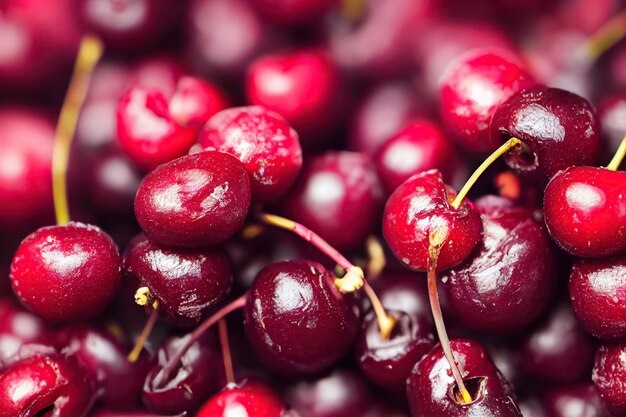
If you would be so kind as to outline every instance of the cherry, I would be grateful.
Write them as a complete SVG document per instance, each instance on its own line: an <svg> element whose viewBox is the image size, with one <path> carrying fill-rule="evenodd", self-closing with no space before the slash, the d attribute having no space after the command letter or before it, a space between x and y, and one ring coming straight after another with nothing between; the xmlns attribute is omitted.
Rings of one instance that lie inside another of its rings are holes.
<svg viewBox="0 0 626 417"><path fill-rule="evenodd" d="M383 233L390 248L398 260L409 269L423 271L428 269L430 255L429 251L431 235L439 229L443 234L445 242L442 247L437 267L438 270L443 270L458 264L467 258L479 241L482 230L480 215L472 203L465 199L458 208L451 205L449 192L443 181L441 173L436 170L430 170L412 177L397 188L387 201L383 217Z"/></svg>
<svg viewBox="0 0 626 417"><path fill-rule="evenodd" d="M329 132L338 120L340 107L342 83L339 78L339 71L325 53L317 50L299 50L292 52L263 56L252 63L249 69L246 84L246 95L251 104L260 105L280 114L293 126L300 136L302 144L305 149L319 148L323 139L330 139Z"/></svg>
<svg viewBox="0 0 626 417"><path fill-rule="evenodd" d="M597 391L592 384L578 384L576 385L552 389L546 392L542 397L542 403L546 411L546 417L608 417L602 405Z"/></svg>
<svg viewBox="0 0 626 417"><path fill-rule="evenodd" d="M139 224L150 239L159 244L175 247L200 247L222 243L228 239L243 225L250 203L250 181L244 165L232 155L214 151L207 151L192 155L185 156L160 166L145 177L138 190L135 202L135 211Z"/></svg>
<svg viewBox="0 0 626 417"><path fill-rule="evenodd" d="M237 414L258 417L297 417L288 411L282 401L267 386L255 380L245 380L238 384L229 384L221 391L210 399L200 410L196 416L199 417L226 417Z"/></svg>
<svg viewBox="0 0 626 417"><path fill-rule="evenodd" d="M21 346L28 344L38 344L50 346L54 345L53 333L43 320L31 313L25 310L8 298L0 298L0 364L7 361L16 354Z"/></svg>
<svg viewBox="0 0 626 417"><path fill-rule="evenodd" d="M139 85L132 88L121 98L117 112L117 131L119 142L131 159L140 166L148 170L186 154L195 141L199 129L205 121L218 111L226 107L226 100L219 89L205 81L191 77L182 77L178 82L175 90L169 97L158 88Z"/></svg>
<svg viewBox="0 0 626 417"><path fill-rule="evenodd" d="M345 355L352 345L358 331L359 320L356 313L356 308L348 298L340 293L333 281L333 275L319 264L308 261L287 261L267 265L258 275L248 294L244 310L247 335L260 360L269 367L284 374L314 374L327 369Z"/></svg>
<svg viewBox="0 0 626 417"><path fill-rule="evenodd" d="M626 201L624 197L626 193L626 173L603 168L585 167L573 167L556 174L546 188L544 196L544 217L550 233L557 244L567 252L576 256L593 257L602 257L626 252Z"/></svg>
<svg viewBox="0 0 626 417"><path fill-rule="evenodd" d="M450 182L458 171L459 165L455 151L439 126L427 120L420 120L409 125L382 145L377 154L375 161L378 174L388 193L392 193L397 187L415 174L432 169L439 169L442 173L445 181Z"/></svg>
<svg viewBox="0 0 626 417"><path fill-rule="evenodd" d="M394 310L398 310L414 316L420 317L432 322L432 319L428 296L428 291L425 276L422 274L418 274L407 272L388 272L383 273L378 281L373 284L377 294L383 306L387 309Z"/></svg>
<svg viewBox="0 0 626 417"><path fill-rule="evenodd" d="M441 346L437 347L416 365L407 381L407 391L412 417L448 417L473 415L488 417L504 417L511 416L522 417L517 405L515 396L508 383L493 364L482 347L477 342L469 340L452 340L451 347L462 367L463 378L467 386L472 399L471 403L463 403L459 396L459 391L451 374L450 368Z"/></svg>
<svg viewBox="0 0 626 417"><path fill-rule="evenodd" d="M244 164L250 176L252 199L256 202L263 202L274 201L283 195L293 183L302 165L302 153L297 133L293 130L282 116L258 106L232 108L221 111L212 117L205 125L201 133L198 143L201 149L214 149L234 155Z"/></svg>
<svg viewBox="0 0 626 417"><path fill-rule="evenodd" d="M117 248L111 238L97 227L78 223L71 223L66 225L43 227L26 237L16 252L11 265L11 282L14 291L23 304L46 320L81 320L93 317L101 311L112 298L119 286L121 261Z"/></svg>
<svg viewBox="0 0 626 417"><path fill-rule="evenodd" d="M318 20L322 17L330 10L338 4L338 0L297 0L277 3L271 0L253 0L252 3L265 17L274 22L285 25L296 25L309 24Z"/></svg>
<svg viewBox="0 0 626 417"><path fill-rule="evenodd" d="M125 272L137 280L139 285L148 289L146 305L158 300L158 310L169 322L178 326L194 326L209 312L226 299L233 282L233 278L229 260L225 252L219 248L197 249L171 249L159 245L151 241L142 234L131 241L123 259Z"/></svg>
<svg viewBox="0 0 626 417"><path fill-rule="evenodd" d="M599 393L603 404L613 417L620 417L626 415L626 345L623 341L618 343L604 345L597 351L593 368L592 379Z"/></svg>
<svg viewBox="0 0 626 417"><path fill-rule="evenodd" d="M622 140L626 131L626 91L625 93L610 95L604 98L598 105L598 112L603 135L610 145L610 149L616 149Z"/></svg>
<svg viewBox="0 0 626 417"><path fill-rule="evenodd" d="M97 410L90 415L90 417L159 417L163 416L159 414L154 414L148 413L141 411L121 411L101 410ZM179 415L177 416L170 416L173 417L183 417L183 415Z"/></svg>
<svg viewBox="0 0 626 417"><path fill-rule="evenodd" d="M487 152L495 150L500 144L500 136L489 136L489 124L492 116L498 107L517 92L530 88L536 85L532 77L521 65L516 57L505 51L496 50L492 51L479 50L469 52L457 60L447 71L443 77L440 87L440 115L445 128L450 132L452 138L468 150L475 152Z"/></svg>
<svg viewBox="0 0 626 417"><path fill-rule="evenodd" d="M290 217L315 231L332 245L342 249L352 248L362 243L375 226L381 209L383 194L381 186L373 165L368 157L360 153L331 151L310 158L305 162L300 176L282 204L284 212Z"/></svg>
<svg viewBox="0 0 626 417"><path fill-rule="evenodd" d="M133 67L128 81L125 90L129 89L136 86L148 89L156 89L160 91L167 97L171 97L175 92L179 82L185 75L185 70L180 63L175 57L168 55L158 55L138 61Z"/></svg>
<svg viewBox="0 0 626 417"><path fill-rule="evenodd" d="M137 362L127 362L126 355L130 348L107 332L102 330L80 325L65 329L59 337L60 344L64 347L63 354L75 356L86 371L91 380L95 383L97 399L103 404L111 408L122 409L134 406L139 403L139 397L145 377L151 366L150 358L146 355L141 356Z"/></svg>
<svg viewBox="0 0 626 417"><path fill-rule="evenodd" d="M395 325L390 338L386 339L382 336L375 315L371 315L365 318L360 336L357 342L356 355L359 366L368 379L385 388L400 392L404 388L406 381L414 365L434 347L435 341L432 324L423 317L411 315L401 311L388 310L387 312L395 319Z"/></svg>
<svg viewBox="0 0 626 417"><path fill-rule="evenodd" d="M39 415L67 417L85 416L93 403L95 396L90 380L74 358L51 353L34 355L15 362L0 374L0 417L9 417Z"/></svg>
<svg viewBox="0 0 626 417"><path fill-rule="evenodd" d="M559 171L575 165L593 165L598 155L600 140L599 126L596 113L591 104L586 100L578 95L554 88L538 87L533 89L521 91L513 95L506 101L500 105L493 115L490 126L490 136L493 143L498 143L504 138L517 137L524 143L526 148L508 154L505 160L510 167L535 179L544 183Z"/></svg>
<svg viewBox="0 0 626 417"><path fill-rule="evenodd" d="M194 342L181 358L180 364L173 374L163 378L163 369L172 357L190 336L168 338L162 342L157 354L158 362L149 373L145 380L142 397L144 405L153 412L160 414L175 414L195 411L210 396L214 394L219 390L223 383L221 356L217 350L210 335L207 334Z"/></svg>
<svg viewBox="0 0 626 417"><path fill-rule="evenodd" d="M519 363L524 374L539 380L561 382L576 381L588 375L593 358L594 348L590 337L583 329L574 315L570 306L565 303L559 303L548 315L544 320L527 333L519 345L519 349L521 356Z"/></svg>
<svg viewBox="0 0 626 417"><path fill-rule="evenodd" d="M614 339L626 337L626 308L624 301L626 294L626 257L594 260L590 259L577 259L572 266L569 285L570 296L574 310L582 324L592 335L605 339Z"/></svg>
<svg viewBox="0 0 626 417"><path fill-rule="evenodd" d="M475 202L482 215L483 232L482 241L467 260L446 272L443 280L451 305L464 325L474 330L508 332L524 327L536 320L546 309L556 288L558 259L549 237L544 228L535 220L532 211L520 208L507 208L482 210L480 202Z"/></svg>
<svg viewBox="0 0 626 417"><path fill-rule="evenodd" d="M0 111L0 129L2 133L2 140L0 144L0 200L4 202L0 206L0 224L3 229L18 229L32 227L33 223L38 226L42 220L48 217L52 218L52 196L51 163L54 135L54 127L48 118L29 109L16 107L2 107Z"/></svg>

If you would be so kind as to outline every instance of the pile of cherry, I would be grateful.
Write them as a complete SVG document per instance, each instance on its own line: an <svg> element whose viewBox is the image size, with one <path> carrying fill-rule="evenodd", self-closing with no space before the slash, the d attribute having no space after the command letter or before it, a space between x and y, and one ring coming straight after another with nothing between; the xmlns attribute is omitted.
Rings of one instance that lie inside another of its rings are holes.
<svg viewBox="0 0 626 417"><path fill-rule="evenodd" d="M0 417L120 417L187 416L212 417L626 417L626 173L619 171L626 153L626 15L619 1L417 0L187 0L5 0L0 11Z"/></svg>

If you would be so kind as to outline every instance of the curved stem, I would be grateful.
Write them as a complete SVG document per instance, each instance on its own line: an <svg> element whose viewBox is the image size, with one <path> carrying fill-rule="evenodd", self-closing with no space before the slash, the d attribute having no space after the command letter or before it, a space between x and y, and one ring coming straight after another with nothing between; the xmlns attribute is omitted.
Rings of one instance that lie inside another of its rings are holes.
<svg viewBox="0 0 626 417"><path fill-rule="evenodd" d="M366 280L364 286L364 290L371 302L376 315L379 328L381 336L384 340L389 340L396 323L395 319L387 314L383 306L375 292Z"/></svg>
<svg viewBox="0 0 626 417"><path fill-rule="evenodd" d="M131 352L128 354L127 358L129 362L136 362L155 324L158 317L158 301L155 301L152 306L153 308L145 325Z"/></svg>
<svg viewBox="0 0 626 417"><path fill-rule="evenodd" d="M367 273L369 282L375 281L380 275L384 269L386 265L386 259L384 249L381 243L376 236L369 236L367 239L366 244L369 260L367 268Z"/></svg>
<svg viewBox="0 0 626 417"><path fill-rule="evenodd" d="M450 205L458 210L462 202L469 192L472 187L488 167L500 157L514 147L522 142L516 138L511 138L490 155L483 162L474 172L461 189Z"/></svg>
<svg viewBox="0 0 626 417"><path fill-rule="evenodd" d="M614 171L618 169L620 165L623 161L626 156L626 136L625 136L609 164L608 164L606 168Z"/></svg>
<svg viewBox="0 0 626 417"><path fill-rule="evenodd" d="M234 383L235 379L233 367L231 351L229 341L227 323L225 317L218 322L219 330L219 336L223 360L225 372L227 383Z"/></svg>
<svg viewBox="0 0 626 417"><path fill-rule="evenodd" d="M66 179L71 145L81 108L86 97L93 69L103 53L103 43L97 38L86 34L81 42L72 77L60 114L56 130L53 152L52 169L52 177L53 195L57 224L62 225L69 223L70 219L67 197Z"/></svg>
<svg viewBox="0 0 626 417"><path fill-rule="evenodd" d="M608 50L622 39L623 39L626 34L626 11L622 11L622 12L613 17L598 30L583 44L582 48L585 57L589 63L593 63Z"/></svg>
<svg viewBox="0 0 626 417"><path fill-rule="evenodd" d="M187 351L198 339L203 333L230 313L245 306L247 293L228 304L218 311L194 330L181 348L177 352L167 363L164 367L161 379L163 381L168 381L170 376L176 368L184 355Z"/></svg>
<svg viewBox="0 0 626 417"><path fill-rule="evenodd" d="M427 273L428 289L430 304L436 328L441 345L452 372L454 378L461 395L460 401L464 404L470 403L473 399L465 386L463 379L453 354L444 321L438 294L436 269L440 249L442 242L433 242L433 238L437 231L431 237L431 247L429 248L430 256L430 265Z"/></svg>

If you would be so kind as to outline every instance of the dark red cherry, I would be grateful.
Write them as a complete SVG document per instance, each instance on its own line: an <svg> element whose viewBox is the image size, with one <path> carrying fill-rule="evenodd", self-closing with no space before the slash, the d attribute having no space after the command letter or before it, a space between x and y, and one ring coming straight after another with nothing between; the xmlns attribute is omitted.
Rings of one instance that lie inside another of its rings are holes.
<svg viewBox="0 0 626 417"><path fill-rule="evenodd" d="M525 149L508 153L505 160L510 167L544 183L559 171L575 165L594 165L598 156L600 143L600 129L596 113L591 104L586 100L578 95L554 88L538 87L533 89L521 91L513 95L496 110L491 120L490 131L491 142L499 144L512 137L518 138L526 145Z"/></svg>
<svg viewBox="0 0 626 417"><path fill-rule="evenodd" d="M285 117L298 133L305 149L318 148L330 139L329 131L338 120L342 96L339 72L334 63L323 52L315 50L299 50L293 52L264 56L251 63L246 82L246 93L249 103L265 107Z"/></svg>
<svg viewBox="0 0 626 417"><path fill-rule="evenodd" d="M101 410L97 410L90 415L90 417L162 417L162 415L149 413L142 411L121 411ZM170 416L173 417L183 417L183 415L178 415L176 416Z"/></svg>
<svg viewBox="0 0 626 417"><path fill-rule="evenodd" d="M148 170L186 154L194 143L199 129L212 115L226 107L226 101L222 93L214 86L205 81L191 77L182 77L178 82L175 91L169 96L157 87L146 87L140 84L132 88L121 98L117 112L117 133L119 142L124 150L135 163Z"/></svg>
<svg viewBox="0 0 626 417"><path fill-rule="evenodd" d="M521 208L492 209L487 212L481 209L480 200L476 204L482 215L483 233L481 242L467 260L446 272L442 278L452 307L464 325L474 330L508 332L527 326L540 316L546 309L555 291L557 280L558 257L549 237L543 226L535 220L532 211Z"/></svg>
<svg viewBox="0 0 626 417"><path fill-rule="evenodd" d="M199 417L228 417L236 415L260 417L296 417L289 412L280 398L265 385L255 380L245 380L238 384L232 383L228 385L220 392L211 398L200 410L196 416Z"/></svg>
<svg viewBox="0 0 626 417"><path fill-rule="evenodd" d="M160 166L145 177L138 190L134 205L138 222L148 237L155 242L163 245L175 247L201 247L218 244L225 241L242 227L250 205L250 182L248 174L243 164L233 156L215 151L207 151L196 154L185 156Z"/></svg>
<svg viewBox="0 0 626 417"><path fill-rule="evenodd" d="M527 89L536 85L532 77L521 65L517 57L504 50L474 50L457 59L456 63L449 68L443 77L440 87L440 115L445 127L453 139L467 149L474 152L489 152L495 150L501 143L499 137L489 137L489 124L492 116L498 107L514 94L522 90Z"/></svg>
<svg viewBox="0 0 626 417"><path fill-rule="evenodd" d="M626 173L613 171L605 168L585 167L574 167L556 174L549 183L544 194L544 218L550 234L559 246L572 255L586 257L603 257L626 252Z"/></svg>
<svg viewBox="0 0 626 417"><path fill-rule="evenodd" d="M52 218L52 188L51 171L52 151L55 132L53 123L46 117L26 108L3 107L0 111L0 129L2 136L0 143L0 202L0 225L4 228L17 229L41 225L43 219Z"/></svg>
<svg viewBox="0 0 626 417"><path fill-rule="evenodd" d="M412 417L453 417L457 416L506 417L522 417L517 405L515 395L508 383L493 364L482 346L473 340L451 340L451 348L460 367L461 374L473 401L467 404L461 404L458 400L459 391L441 347L437 347L416 365L407 381L407 392Z"/></svg>
<svg viewBox="0 0 626 417"><path fill-rule="evenodd" d="M571 301L575 312L583 326L594 336L604 339L616 339L626 337L626 257L592 260L594 259L578 259L574 261L570 277L569 288Z"/></svg>
<svg viewBox="0 0 626 417"><path fill-rule="evenodd" d="M198 144L201 149L214 149L234 155L244 164L250 176L252 199L256 202L263 202L274 201L285 193L295 180L302 165L302 152L297 134L282 116L259 106L250 106L227 109L222 111L213 116L205 125L199 137Z"/></svg>
<svg viewBox="0 0 626 417"><path fill-rule="evenodd" d="M366 155L359 153L330 151L324 154L312 157L306 160L299 178L283 203L283 209L288 217L309 227L334 246L345 249L361 245L368 235L376 227L382 206L383 190L372 163Z"/></svg>
<svg viewBox="0 0 626 417"><path fill-rule="evenodd" d="M593 358L594 347L590 337L583 329L573 313L571 307L565 303L560 303L549 315L527 334L518 346L521 356L519 364L524 374L536 379L559 382L572 382L588 376Z"/></svg>
<svg viewBox="0 0 626 417"><path fill-rule="evenodd" d="M386 309L401 311L414 316L418 316L427 320L432 323L432 314L429 301L426 276L423 274L419 274L406 271L396 272L385 271L373 285L382 304Z"/></svg>
<svg viewBox="0 0 626 417"><path fill-rule="evenodd" d="M472 203L465 198L458 209L451 206L451 197L439 171L431 170L412 177L397 188L387 201L383 217L383 232L388 245L397 259L409 269L423 271L428 270L430 239L431 235L438 230L445 234L444 243L441 248L437 269L442 270L455 266L466 259L480 240L482 231L480 215Z"/></svg>
<svg viewBox="0 0 626 417"><path fill-rule="evenodd" d="M451 182L461 165L452 146L440 128L436 124L426 120L421 120L410 124L400 132L382 145L377 154L375 160L378 174L388 193L392 193L398 186L414 175L432 169L438 169L442 172L444 181Z"/></svg>
<svg viewBox="0 0 626 417"><path fill-rule="evenodd" d="M158 301L159 312L171 323L180 326L192 326L196 324L227 297L232 286L233 278L229 260L225 252L220 248L186 249L172 249L161 246L151 241L142 234L132 240L124 255L124 271L137 280L139 286L146 286L150 291L149 299Z"/></svg>
<svg viewBox="0 0 626 417"><path fill-rule="evenodd" d="M63 353L75 356L95 384L98 401L109 408L122 409L130 408L139 404L139 398L145 377L151 366L151 361L148 355L142 355L136 362L130 362L126 359L131 347L114 338L109 332L81 325L65 329L59 337L59 343L64 346Z"/></svg>
<svg viewBox="0 0 626 417"><path fill-rule="evenodd" d="M316 21L322 17L330 10L340 3L336 0L293 0L281 2L275 2L271 0L253 0L251 3L266 17L270 20L277 23L285 25L297 25L308 24Z"/></svg>
<svg viewBox="0 0 626 417"><path fill-rule="evenodd" d="M591 384L576 384L578 385L568 386L551 389L546 392L542 395L542 403L546 413L546 417L609 417L601 403L599 395L595 387Z"/></svg>
<svg viewBox="0 0 626 417"><path fill-rule="evenodd" d="M178 351L190 336L189 335L182 337L169 337L160 346L157 354L158 362L147 375L143 388L142 399L144 404L150 411L160 414L175 414L195 411L210 396L216 393L224 385L223 366L220 353L216 348L211 337L204 336L194 342L181 358L179 365L173 373L166 378L163 374L163 369L169 361Z"/></svg>
<svg viewBox="0 0 626 417"><path fill-rule="evenodd" d="M387 313L391 315L396 321L393 331L389 339L385 339L381 335L376 317L372 314L365 318L356 348L356 357L360 368L368 379L384 388L399 392L404 389L407 379L415 364L425 356L435 345L435 339L432 325L427 319L400 311L388 310Z"/></svg>
<svg viewBox="0 0 626 417"><path fill-rule="evenodd" d="M119 287L121 260L116 246L110 237L97 227L78 223L71 223L67 225L44 227L34 232L23 240L14 257L11 266L11 281L14 292L27 307L46 320L81 320L93 317L101 311L111 299Z"/></svg>
<svg viewBox="0 0 626 417"><path fill-rule="evenodd" d="M599 393L603 404L613 417L621 417L626 416L626 344L622 341L611 344L604 345L600 347L596 354L592 375L592 379Z"/></svg>
<svg viewBox="0 0 626 417"><path fill-rule="evenodd" d="M333 282L334 278L333 274L317 263L308 261L289 261L271 264L261 270L248 293L245 309L245 325L248 337L260 360L269 367L284 374L314 374L327 369L345 355L352 346L358 331L359 321L357 314L350 298L341 294Z"/></svg>
<svg viewBox="0 0 626 417"><path fill-rule="evenodd" d="M613 150L617 149L625 134L626 130L626 92L622 92L604 98L598 105L598 112L603 135L607 141L609 149Z"/></svg>
<svg viewBox="0 0 626 417"><path fill-rule="evenodd" d="M185 70L181 65L179 60L175 57L170 55L159 55L140 60L132 69L129 80L126 86L126 89L138 86L148 89L156 89L160 91L167 97L171 97L176 90L179 82L184 76Z"/></svg>
<svg viewBox="0 0 626 417"><path fill-rule="evenodd" d="M90 381L85 372L74 358L51 353L46 355L34 355L13 363L0 376L0 417L37 416L71 417L86 416L95 399L94 390Z"/></svg>
<svg viewBox="0 0 626 417"><path fill-rule="evenodd" d="M374 394L365 381L357 372L342 368L338 368L327 374L312 380L303 380L296 383L291 383L286 394L286 399L300 417L339 417L370 416L374 401Z"/></svg>
<svg viewBox="0 0 626 417"><path fill-rule="evenodd" d="M0 298L0 368L2 368L1 364L8 361L13 355L17 353L20 347L27 344L38 344L50 346L54 346L54 338L51 330L42 319L24 309L11 299L7 298Z"/></svg>

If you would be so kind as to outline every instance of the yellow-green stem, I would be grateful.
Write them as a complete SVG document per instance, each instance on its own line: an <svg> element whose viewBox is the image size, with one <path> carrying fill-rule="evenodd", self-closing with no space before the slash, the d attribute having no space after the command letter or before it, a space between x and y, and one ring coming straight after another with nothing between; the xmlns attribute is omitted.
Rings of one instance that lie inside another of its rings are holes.
<svg viewBox="0 0 626 417"><path fill-rule="evenodd" d="M617 170L623 161L626 156L626 136L625 136L619 146L617 150L612 159L606 168L613 171Z"/></svg>

